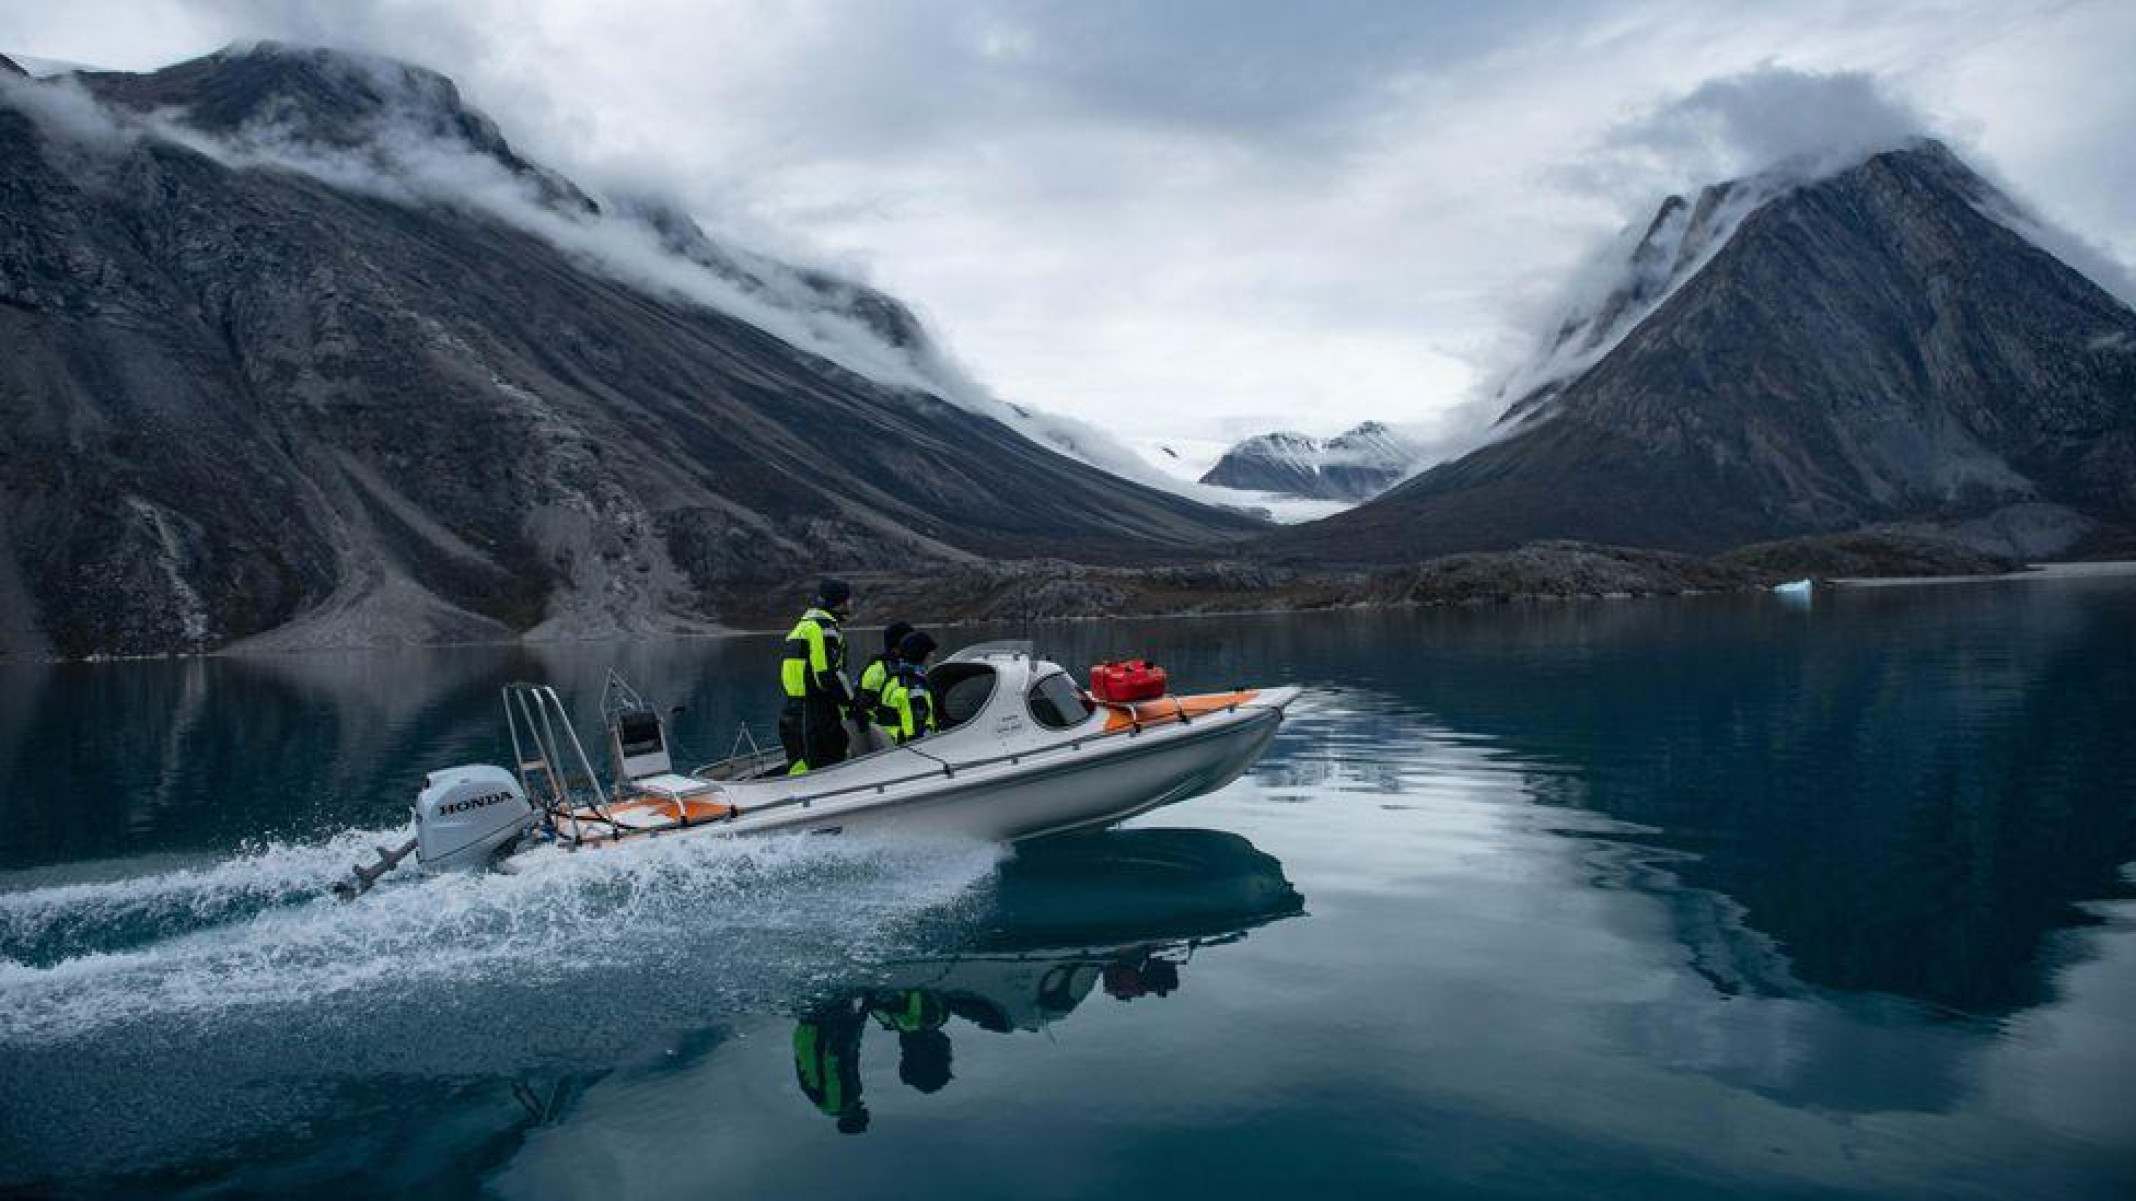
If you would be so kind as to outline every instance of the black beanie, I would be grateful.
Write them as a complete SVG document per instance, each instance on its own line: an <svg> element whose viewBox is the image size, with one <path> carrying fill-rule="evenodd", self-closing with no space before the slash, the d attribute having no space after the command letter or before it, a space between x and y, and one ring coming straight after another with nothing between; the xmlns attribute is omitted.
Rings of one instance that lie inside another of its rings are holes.
<svg viewBox="0 0 2136 1201"><path fill-rule="evenodd" d="M906 662L917 664L937 649L937 641L923 631L912 631L900 641L898 651L900 658Z"/></svg>
<svg viewBox="0 0 2136 1201"><path fill-rule="evenodd" d="M841 579L833 577L824 577L819 583L817 591L817 602L827 607L834 607L845 603L850 600L852 592L850 585Z"/></svg>
<svg viewBox="0 0 2136 1201"><path fill-rule="evenodd" d="M899 621L890 624L883 630L883 645L886 652L895 653L906 636L914 632L914 628L907 622Z"/></svg>

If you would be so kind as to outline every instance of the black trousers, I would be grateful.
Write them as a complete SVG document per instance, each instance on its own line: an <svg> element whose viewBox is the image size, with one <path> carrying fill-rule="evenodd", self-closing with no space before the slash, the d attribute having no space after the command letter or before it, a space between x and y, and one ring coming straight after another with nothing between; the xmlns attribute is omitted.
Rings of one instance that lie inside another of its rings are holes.
<svg viewBox="0 0 2136 1201"><path fill-rule="evenodd" d="M843 761L847 756L848 738L839 706L828 697L799 699L788 698L779 718L779 737L790 764L805 762L810 769L820 769Z"/></svg>

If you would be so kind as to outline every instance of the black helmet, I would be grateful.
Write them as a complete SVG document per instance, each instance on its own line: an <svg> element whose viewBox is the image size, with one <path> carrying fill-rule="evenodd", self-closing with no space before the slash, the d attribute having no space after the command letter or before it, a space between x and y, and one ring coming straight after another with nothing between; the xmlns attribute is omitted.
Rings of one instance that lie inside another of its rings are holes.
<svg viewBox="0 0 2136 1201"><path fill-rule="evenodd" d="M918 664L937 649L937 641L924 632L916 630L905 635L898 644L898 655L905 663Z"/></svg>
<svg viewBox="0 0 2136 1201"><path fill-rule="evenodd" d="M885 652L895 654L906 636L914 632L914 628L908 622L898 621L890 624L883 630L883 644Z"/></svg>
<svg viewBox="0 0 2136 1201"><path fill-rule="evenodd" d="M833 577L824 577L819 583L816 596L818 604L828 608L834 608L844 605L851 599L852 591L850 585L843 580Z"/></svg>

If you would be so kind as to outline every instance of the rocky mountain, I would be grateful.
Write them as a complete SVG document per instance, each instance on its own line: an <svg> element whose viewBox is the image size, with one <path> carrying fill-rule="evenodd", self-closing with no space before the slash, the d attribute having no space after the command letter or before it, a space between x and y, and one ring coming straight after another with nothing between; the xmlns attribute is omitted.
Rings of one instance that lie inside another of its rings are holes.
<svg viewBox="0 0 2136 1201"><path fill-rule="evenodd" d="M1270 535L1261 549L1283 558L1388 561L1558 537L1701 552L1757 541L1907 520L1966 534L2012 554L2050 555L2106 528L2136 526L2136 312L2029 238L2015 205L1936 141L1922 141L1808 182L1773 177L1733 182L1661 206L1614 283L1558 328L1535 368L1515 378L1495 440L1344 514Z"/></svg>
<svg viewBox="0 0 2136 1201"><path fill-rule="evenodd" d="M607 203L523 156L441 76L401 64L263 44L141 75L93 73L37 83L0 69L0 491L0 653L136 653L226 645L298 646L714 629L738 598L786 597L817 572L908 568L1028 554L1119 564L1190 557L1260 528L1253 520L1129 483L1038 444L961 395L911 312L879 291L718 244L682 215L650 202Z"/></svg>
<svg viewBox="0 0 2136 1201"><path fill-rule="evenodd" d="M1417 464L1421 448L1383 423L1367 422L1325 441L1296 432L1278 432L1251 437L1233 445L1201 479L1200 483L1313 499L1357 501L1374 496L1403 479Z"/></svg>

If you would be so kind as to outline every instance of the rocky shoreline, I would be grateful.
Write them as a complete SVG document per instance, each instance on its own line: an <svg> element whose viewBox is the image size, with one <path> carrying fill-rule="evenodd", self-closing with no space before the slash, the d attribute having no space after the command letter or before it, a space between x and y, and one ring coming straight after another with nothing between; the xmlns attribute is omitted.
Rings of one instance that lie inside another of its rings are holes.
<svg viewBox="0 0 2136 1201"><path fill-rule="evenodd" d="M1150 568L1100 567L1055 560L1023 560L959 566L931 574L857 573L852 579L873 616L891 613L930 623L1003 622L1314 611L1341 608L1442 607L1751 592L1791 579L1981 575L2024 570L2023 563L1925 535L1866 532L1753 546L1711 558L1669 552L1564 541L1537 541L1509 551L1454 553L1395 568L1327 570L1237 560ZM782 587L733 590L718 599L719 610L737 624L754 630L779 627L794 603Z"/></svg>
<svg viewBox="0 0 2136 1201"><path fill-rule="evenodd" d="M848 576L865 603L864 623L892 614L930 625L1202 616L1373 608L1476 606L1755 592L1792 579L1846 580L1992 576L2026 570L2024 563L1914 531L1866 531L1758 544L1708 558L1670 552L1557 540L1531 543L1509 551L1450 554L1395 568L1325 570L1234 560L1154 567L1097 566L1053 558L961 564L926 572L854 572ZM781 631L802 602L808 581L781 580L735 585L708 599L726 619L721 628L673 636L734 636ZM204 654L292 653L303 650L357 650L412 644L352 639L291 647L263 638L205 651L42 658L43 662L133 660ZM504 644L524 639L431 640L418 645Z"/></svg>

